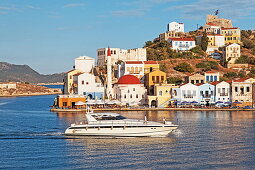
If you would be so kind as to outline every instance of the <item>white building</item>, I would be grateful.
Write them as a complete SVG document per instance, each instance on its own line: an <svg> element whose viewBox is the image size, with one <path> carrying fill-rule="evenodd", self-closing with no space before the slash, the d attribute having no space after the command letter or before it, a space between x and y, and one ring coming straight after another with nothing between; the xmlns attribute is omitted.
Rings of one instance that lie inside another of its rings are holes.
<svg viewBox="0 0 255 170"><path fill-rule="evenodd" d="M204 25L203 30L203 31L207 33L220 34L221 32L221 28L218 26L212 23L208 23Z"/></svg>
<svg viewBox="0 0 255 170"><path fill-rule="evenodd" d="M235 64L235 62L241 55L240 49L240 45L235 43L230 45L229 45L224 48L223 49L223 58L225 62L225 63L230 64Z"/></svg>
<svg viewBox="0 0 255 170"><path fill-rule="evenodd" d="M171 48L175 50L186 51L191 49L195 47L196 45L195 40L192 38L169 38L169 40L168 40L171 45Z"/></svg>
<svg viewBox="0 0 255 170"><path fill-rule="evenodd" d="M139 48L131 49L125 50L127 49L114 48L110 48L111 54L111 64L114 65L119 61L147 61L147 59L146 48ZM105 65L107 61L107 52L108 48L99 48L101 49L97 49L97 65L100 66Z"/></svg>
<svg viewBox="0 0 255 170"><path fill-rule="evenodd" d="M114 86L113 90L114 92L114 98L118 100L123 104L132 105L142 105L146 103L145 101L147 92L146 87L145 89L144 84L141 84L139 79L135 76L131 75L123 75Z"/></svg>
<svg viewBox="0 0 255 170"><path fill-rule="evenodd" d="M140 61L126 61L122 62L122 63L118 65L118 78L122 77L124 75L133 75L140 79L144 76L144 62Z"/></svg>
<svg viewBox="0 0 255 170"><path fill-rule="evenodd" d="M184 23L183 23L172 22L168 24L168 28L167 31L183 32L184 32Z"/></svg>
<svg viewBox="0 0 255 170"><path fill-rule="evenodd" d="M87 56L81 56L75 59L75 69L80 71L83 72L87 73L91 72L92 69L95 65L95 59Z"/></svg>
<svg viewBox="0 0 255 170"><path fill-rule="evenodd" d="M97 82L96 83L96 78L93 73L78 73L74 75L73 76L74 90L75 94L82 95L86 96L91 99L103 99L104 95L104 88L101 83Z"/></svg>
<svg viewBox="0 0 255 170"><path fill-rule="evenodd" d="M229 83L224 81L220 82L221 81L218 81L210 83L215 86L215 102L220 102L218 101L225 102L230 102L231 100L230 96L231 97L230 85Z"/></svg>
<svg viewBox="0 0 255 170"><path fill-rule="evenodd" d="M188 84L183 84L178 88L173 88L172 93L172 97L178 101L184 102L183 101L189 102L196 101L200 100L199 99L198 92L198 86L195 85L190 83L186 83Z"/></svg>

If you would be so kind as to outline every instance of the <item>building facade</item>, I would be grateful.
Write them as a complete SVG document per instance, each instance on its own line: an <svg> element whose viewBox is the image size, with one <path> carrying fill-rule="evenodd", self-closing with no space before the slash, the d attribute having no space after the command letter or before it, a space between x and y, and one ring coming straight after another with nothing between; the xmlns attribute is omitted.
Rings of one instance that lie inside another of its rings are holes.
<svg viewBox="0 0 255 170"><path fill-rule="evenodd" d="M205 83L209 82L220 81L220 72L208 71L204 73Z"/></svg>
<svg viewBox="0 0 255 170"><path fill-rule="evenodd" d="M183 84L178 88L173 88L172 91L172 98L178 101L183 102L190 102L197 101L199 100L198 91L198 86L195 85L190 83L185 83L187 84Z"/></svg>
<svg viewBox="0 0 255 170"><path fill-rule="evenodd" d="M231 87L229 83L224 81L218 81L210 83L215 86L215 90L214 88L215 94L215 102L230 102L231 100Z"/></svg>
<svg viewBox="0 0 255 170"><path fill-rule="evenodd" d="M146 87L145 89L144 84L141 84L139 79L135 76L131 75L125 75L121 77L116 84L115 83L113 88L114 94L114 98L120 101L122 104L127 105L142 105L146 104L147 92Z"/></svg>
<svg viewBox="0 0 255 170"><path fill-rule="evenodd" d="M196 46L195 40L192 38L169 38L168 42L171 44L171 48L175 50L183 51L187 51Z"/></svg>
<svg viewBox="0 0 255 170"><path fill-rule="evenodd" d="M145 76L144 83L147 90L147 92L149 95L153 95L154 91L154 85L158 84L162 84L166 83L166 73L159 70L157 70L146 74Z"/></svg>
<svg viewBox="0 0 255 170"><path fill-rule="evenodd" d="M225 44L229 44L236 43L240 44L241 42L241 32L239 28L235 27L233 28L221 28L221 34L224 35L225 39Z"/></svg>
<svg viewBox="0 0 255 170"><path fill-rule="evenodd" d="M239 44L233 43L235 44L228 45L223 48L223 58L224 62L226 65L231 64L235 64L236 60L241 56L240 48L241 50L241 48Z"/></svg>
<svg viewBox="0 0 255 170"><path fill-rule="evenodd" d="M211 84L207 83L204 84L200 83L202 84L197 84L198 88L199 97L198 98L198 102L201 104L207 105L212 104L216 103L215 102L215 86Z"/></svg>
<svg viewBox="0 0 255 170"><path fill-rule="evenodd" d="M208 23L206 23L203 27L203 31L207 33L216 34L220 34L221 29L220 28L220 27L210 22Z"/></svg>
<svg viewBox="0 0 255 170"><path fill-rule="evenodd" d="M111 54L111 64L113 65L117 64L118 61L146 61L147 59L146 48L139 48L131 49L125 50L127 49L114 48L110 48ZM100 66L106 65L107 61L107 54L108 48L99 48L101 49L97 49L97 65Z"/></svg>
<svg viewBox="0 0 255 170"><path fill-rule="evenodd" d="M189 83L193 84L204 83L205 81L204 82L205 78L204 75L197 73L193 74L189 76L186 76L185 79L185 83Z"/></svg>
<svg viewBox="0 0 255 170"><path fill-rule="evenodd" d="M167 31L183 32L184 32L184 23L183 23L172 22L168 24L168 28Z"/></svg>

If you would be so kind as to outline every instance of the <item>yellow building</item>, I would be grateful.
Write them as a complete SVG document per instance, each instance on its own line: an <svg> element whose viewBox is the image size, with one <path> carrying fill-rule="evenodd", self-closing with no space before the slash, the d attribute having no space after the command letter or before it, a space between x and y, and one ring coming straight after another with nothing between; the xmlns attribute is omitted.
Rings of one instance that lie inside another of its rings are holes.
<svg viewBox="0 0 255 170"><path fill-rule="evenodd" d="M74 70L70 70L70 71L65 73L64 78L64 94L72 94L74 93L74 89L73 84L74 86L73 81L73 75L74 75L80 72L81 71L77 70L73 69Z"/></svg>
<svg viewBox="0 0 255 170"><path fill-rule="evenodd" d="M144 83L147 89L147 93L150 94L154 94L154 85L157 84L164 84L166 81L166 73L159 70L155 70L157 71L153 71L146 74L145 77Z"/></svg>
<svg viewBox="0 0 255 170"><path fill-rule="evenodd" d="M225 44L229 44L236 43L240 44L241 42L241 32L239 28L235 27L233 28L222 28L221 31L221 35L222 33L225 37Z"/></svg>
<svg viewBox="0 0 255 170"><path fill-rule="evenodd" d="M150 73L150 72L154 71L159 70L159 66L160 68L158 61L146 61L142 62L144 63L144 74Z"/></svg>
<svg viewBox="0 0 255 170"><path fill-rule="evenodd" d="M82 95L60 95L55 99L57 100L55 104L57 107L62 108L72 108L83 107L81 106L85 107L85 105L75 105L76 102L81 102L85 103L86 101L86 97Z"/></svg>
<svg viewBox="0 0 255 170"><path fill-rule="evenodd" d="M147 98L148 105L151 107L168 107L171 99L172 97L172 88L177 88L179 87L173 84L155 84L153 90L154 90L154 94L152 95L148 95Z"/></svg>

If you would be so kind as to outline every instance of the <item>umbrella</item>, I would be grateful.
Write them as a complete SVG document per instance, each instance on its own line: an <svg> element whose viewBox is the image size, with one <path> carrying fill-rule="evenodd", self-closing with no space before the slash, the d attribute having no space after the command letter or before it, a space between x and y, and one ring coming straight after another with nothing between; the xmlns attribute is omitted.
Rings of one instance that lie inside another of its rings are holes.
<svg viewBox="0 0 255 170"><path fill-rule="evenodd" d="M94 105L95 103L95 101L89 100L91 101L87 101L86 104L89 105Z"/></svg>
<svg viewBox="0 0 255 170"><path fill-rule="evenodd" d="M182 104L188 104L190 102L184 101L182 102L180 103Z"/></svg>
<svg viewBox="0 0 255 170"><path fill-rule="evenodd" d="M118 100L113 100L114 104L120 105L122 103Z"/></svg>
<svg viewBox="0 0 255 170"><path fill-rule="evenodd" d="M81 106L87 104L81 101L79 101L74 104L77 106Z"/></svg>
<svg viewBox="0 0 255 170"><path fill-rule="evenodd" d="M240 104L242 103L237 101L235 102L233 103L235 104Z"/></svg>
<svg viewBox="0 0 255 170"><path fill-rule="evenodd" d="M224 102L224 104L229 104L229 105L233 103L231 102Z"/></svg>
<svg viewBox="0 0 255 170"><path fill-rule="evenodd" d="M210 104L215 104L215 102L213 101L209 101Z"/></svg>
<svg viewBox="0 0 255 170"><path fill-rule="evenodd" d="M189 103L193 104L197 104L199 102L195 101L193 101Z"/></svg>
<svg viewBox="0 0 255 170"><path fill-rule="evenodd" d="M176 101L172 102L175 104L182 103L180 101Z"/></svg>
<svg viewBox="0 0 255 170"><path fill-rule="evenodd" d="M214 104L218 104L223 103L222 101L218 101Z"/></svg>
<svg viewBox="0 0 255 170"><path fill-rule="evenodd" d="M99 105L106 104L101 100L97 100L95 103L95 104Z"/></svg>
<svg viewBox="0 0 255 170"><path fill-rule="evenodd" d="M114 101L109 101L106 103L110 105L115 104Z"/></svg>

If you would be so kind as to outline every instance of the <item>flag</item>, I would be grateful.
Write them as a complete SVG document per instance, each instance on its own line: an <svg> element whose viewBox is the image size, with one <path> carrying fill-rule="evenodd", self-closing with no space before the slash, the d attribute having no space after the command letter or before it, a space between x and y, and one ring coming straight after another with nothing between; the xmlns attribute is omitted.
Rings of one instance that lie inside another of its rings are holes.
<svg viewBox="0 0 255 170"><path fill-rule="evenodd" d="M215 11L215 15L218 15L219 13L219 9Z"/></svg>

